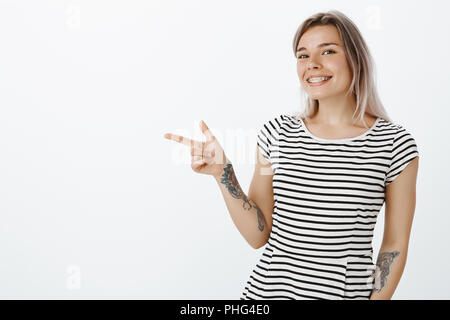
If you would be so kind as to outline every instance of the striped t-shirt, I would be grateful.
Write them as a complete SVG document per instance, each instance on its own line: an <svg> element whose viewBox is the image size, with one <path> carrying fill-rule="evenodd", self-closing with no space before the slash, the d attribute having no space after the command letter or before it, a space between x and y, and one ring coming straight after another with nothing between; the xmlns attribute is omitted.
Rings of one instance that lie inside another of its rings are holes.
<svg viewBox="0 0 450 320"><path fill-rule="evenodd" d="M345 139L324 139L311 134L301 118L291 115L281 114L264 123L258 133L257 144L262 155L270 162L274 173L273 180L274 205L272 230L268 241L242 292L241 299L369 299L374 285L375 265L373 259L372 237L378 214L385 201L385 187L395 179L418 154L417 146L411 134L401 125L378 118L369 130L359 136Z"/></svg>

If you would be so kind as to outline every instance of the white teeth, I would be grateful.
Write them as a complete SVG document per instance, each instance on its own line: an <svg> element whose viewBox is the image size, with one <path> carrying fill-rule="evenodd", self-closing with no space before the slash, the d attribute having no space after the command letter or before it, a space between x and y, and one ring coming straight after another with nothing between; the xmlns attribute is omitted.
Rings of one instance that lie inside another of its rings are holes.
<svg viewBox="0 0 450 320"><path fill-rule="evenodd" d="M327 80L331 77L321 77L317 78L311 78L306 81L314 83L318 82L321 82L325 80Z"/></svg>

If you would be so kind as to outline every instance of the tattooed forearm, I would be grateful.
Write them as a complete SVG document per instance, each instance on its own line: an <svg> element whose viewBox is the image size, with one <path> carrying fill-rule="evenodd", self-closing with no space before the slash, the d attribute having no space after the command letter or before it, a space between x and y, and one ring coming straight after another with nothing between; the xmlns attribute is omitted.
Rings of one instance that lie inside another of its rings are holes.
<svg viewBox="0 0 450 320"><path fill-rule="evenodd" d="M388 275L390 274L392 264L395 258L399 256L400 253L397 251L394 251L390 252L381 252L378 257L376 265L377 265L377 271L378 269L377 275L375 278L375 284L374 288L372 292L380 292L382 288L386 285Z"/></svg>
<svg viewBox="0 0 450 320"><path fill-rule="evenodd" d="M222 178L220 182L225 185L227 189L232 196L237 199L243 199L243 208L249 211L253 208L256 210L259 231L264 231L264 219L263 215L261 211L256 204L250 202L253 202L248 199L244 192L242 190L239 184L235 175L234 170L231 163L227 163L223 170Z"/></svg>
<svg viewBox="0 0 450 320"><path fill-rule="evenodd" d="M246 200L245 195L240 186L235 175L234 170L231 163L227 163L223 170L224 171L222 175L221 183L225 185L232 196L237 199L245 198L245 202L248 203L250 209L251 206L247 199Z"/></svg>

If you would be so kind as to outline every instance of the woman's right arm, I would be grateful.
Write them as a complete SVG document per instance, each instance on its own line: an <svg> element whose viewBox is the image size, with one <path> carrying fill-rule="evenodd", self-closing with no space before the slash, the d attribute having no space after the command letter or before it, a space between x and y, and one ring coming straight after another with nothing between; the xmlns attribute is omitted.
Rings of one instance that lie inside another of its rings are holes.
<svg viewBox="0 0 450 320"><path fill-rule="evenodd" d="M274 203L272 184L273 173L270 162L261 155L258 146L256 149L256 161L255 172L250 187L248 196L244 193L239 184L232 165L224 153L222 148L217 140L203 121L201 120L200 127L206 137L206 141L196 141L185 137L170 133L164 134L164 138L178 142L190 147L192 159L191 167L195 172L203 174L212 175L216 180L219 186L232 219L239 231L246 240L253 248L257 249L266 244L269 238L272 227L272 215Z"/></svg>
<svg viewBox="0 0 450 320"><path fill-rule="evenodd" d="M261 156L258 148L256 148L256 162L254 175L249 190L248 197L240 187L231 162L227 161L220 175L214 176L219 186L231 217L235 225L241 234L252 247L257 249L266 244L269 238L272 227L272 215L274 203L272 181L273 173L269 162Z"/></svg>

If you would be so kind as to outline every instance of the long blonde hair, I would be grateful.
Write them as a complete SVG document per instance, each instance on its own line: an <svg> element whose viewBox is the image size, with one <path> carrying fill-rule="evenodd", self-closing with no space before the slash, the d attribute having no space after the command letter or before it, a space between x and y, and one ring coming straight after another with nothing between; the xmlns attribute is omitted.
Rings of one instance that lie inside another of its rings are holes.
<svg viewBox="0 0 450 320"><path fill-rule="evenodd" d="M356 108L352 118L355 120L355 114L358 114L357 118L367 127L364 118L365 113L391 121L378 95L375 84L376 78L373 59L365 42L358 28L349 18L339 11L335 10L317 13L311 16L302 23L298 28L294 37L293 46L294 55L297 59L296 53L299 41L301 37L309 28L319 25L332 25L336 27L343 43L346 56L352 75L352 80L349 89L346 94L354 93L356 98ZM301 86L301 92L303 99L304 109L293 116L297 117L308 118L317 112L319 105L319 101L310 97Z"/></svg>

